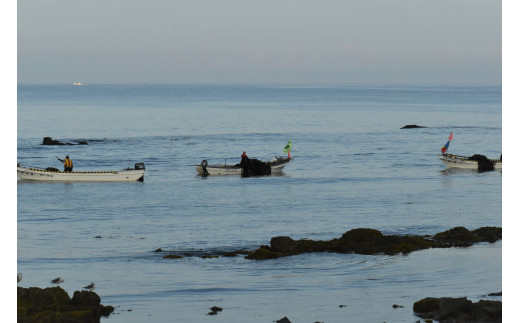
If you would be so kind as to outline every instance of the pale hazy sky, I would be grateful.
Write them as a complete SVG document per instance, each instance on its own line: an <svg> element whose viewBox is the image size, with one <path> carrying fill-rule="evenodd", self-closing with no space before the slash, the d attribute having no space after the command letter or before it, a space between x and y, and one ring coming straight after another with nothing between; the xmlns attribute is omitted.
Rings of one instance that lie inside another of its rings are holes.
<svg viewBox="0 0 520 323"><path fill-rule="evenodd" d="M70 83L77 80L86 83L344 83L348 84L371 83L443 84L501 84L502 73L501 0L198 0L87 0L23 0L18 2L18 83Z"/></svg>

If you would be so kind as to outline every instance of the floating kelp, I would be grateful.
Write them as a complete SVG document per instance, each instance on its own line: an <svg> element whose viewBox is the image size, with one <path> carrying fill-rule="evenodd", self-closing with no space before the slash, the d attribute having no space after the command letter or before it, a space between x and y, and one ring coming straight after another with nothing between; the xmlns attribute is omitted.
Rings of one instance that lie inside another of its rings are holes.
<svg viewBox="0 0 520 323"><path fill-rule="evenodd" d="M271 175L271 166L267 163L261 161L257 159L254 159L244 158L240 164L240 165L242 169L242 177L259 176Z"/></svg>
<svg viewBox="0 0 520 323"><path fill-rule="evenodd" d="M489 171L494 170L494 163L485 156L480 154L476 154L467 158L470 160L474 160L478 162L478 171L481 172Z"/></svg>

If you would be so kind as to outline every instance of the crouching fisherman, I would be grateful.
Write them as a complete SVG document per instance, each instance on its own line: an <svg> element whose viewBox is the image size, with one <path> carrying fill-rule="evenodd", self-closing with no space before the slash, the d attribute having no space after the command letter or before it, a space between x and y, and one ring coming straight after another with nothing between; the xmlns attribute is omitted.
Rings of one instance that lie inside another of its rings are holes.
<svg viewBox="0 0 520 323"><path fill-rule="evenodd" d="M57 159L61 161L64 165L64 172L72 172L73 168L73 164L69 156L66 156L65 160L63 160L59 158L56 156Z"/></svg>

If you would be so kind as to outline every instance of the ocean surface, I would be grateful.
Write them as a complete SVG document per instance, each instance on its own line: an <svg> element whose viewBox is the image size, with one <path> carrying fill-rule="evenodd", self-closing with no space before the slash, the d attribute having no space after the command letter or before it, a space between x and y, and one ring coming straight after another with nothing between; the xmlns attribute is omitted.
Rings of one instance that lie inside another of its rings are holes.
<svg viewBox="0 0 520 323"><path fill-rule="evenodd" d="M477 244L468 248L432 249L394 256L322 253L306 254L264 261L248 260L244 256L209 258L200 256L236 250L252 250L269 243L271 237L285 235L297 239L333 239L354 228L374 228L386 234L434 234L460 225L472 230L485 226L502 226L502 171L447 170L437 156L453 130L453 138L448 150L460 155L482 154L490 158L499 158L502 152L502 86L250 85L58 85L18 85L17 158L21 165L63 168L57 157L71 156L75 170L121 170L142 161L146 167L144 182L126 183L42 183L23 181L17 182L17 264L24 277L19 286L49 287L52 278L63 277L62 287L71 295L93 281L103 304L115 306L115 312L101 322L272 322L287 316L292 322L417 322L412 303L426 297L467 297L473 301L502 298L485 295L502 291L502 242ZM199 177L193 167L204 159L211 163L237 164L244 149L250 157L265 160L281 154L289 139L293 143L292 161L279 176L241 178L237 176ZM88 145L41 146L44 136L68 143L87 141ZM213 305L224 309L218 315L207 315ZM169 253L186 255L181 259L163 259ZM399 129L410 123L426 128Z"/></svg>

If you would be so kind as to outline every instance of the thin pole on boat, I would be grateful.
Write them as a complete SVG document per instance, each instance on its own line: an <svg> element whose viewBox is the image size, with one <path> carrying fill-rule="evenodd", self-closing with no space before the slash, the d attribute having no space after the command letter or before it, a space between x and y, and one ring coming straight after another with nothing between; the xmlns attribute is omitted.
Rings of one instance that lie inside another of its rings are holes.
<svg viewBox="0 0 520 323"><path fill-rule="evenodd" d="M227 158L225 158L225 165L223 166L226 166Z"/></svg>

